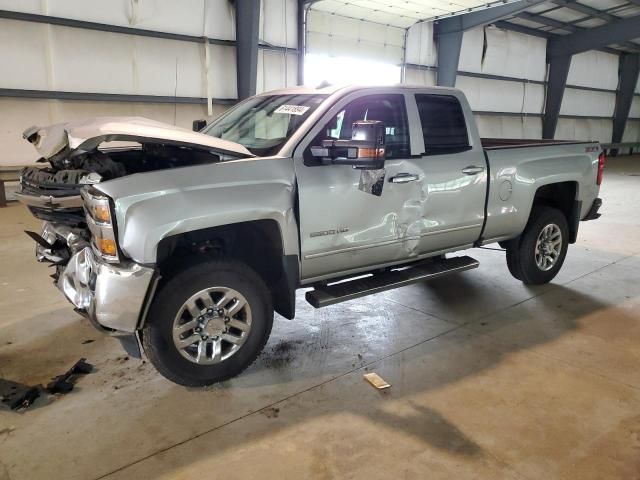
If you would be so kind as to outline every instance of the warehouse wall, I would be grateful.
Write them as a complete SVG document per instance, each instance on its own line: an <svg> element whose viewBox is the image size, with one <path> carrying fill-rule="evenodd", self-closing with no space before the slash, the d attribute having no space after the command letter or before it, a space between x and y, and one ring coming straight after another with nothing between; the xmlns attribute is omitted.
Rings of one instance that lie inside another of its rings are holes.
<svg viewBox="0 0 640 480"><path fill-rule="evenodd" d="M464 32L456 86L465 92L476 115L481 136L492 137L541 138L545 98L545 85L547 72L546 55L546 39L489 26ZM433 22L424 22L413 25L406 32L406 44L403 29L312 10L308 12L306 52L334 56L352 56L405 65L403 79L404 83L431 86L436 84L437 50L433 37ZM555 138L595 140L610 142L615 104L615 92L618 82L618 56L601 52L587 52L573 57ZM638 122L631 120L625 133L626 138L635 138L639 135ZM640 98L636 96L630 117L640 118Z"/></svg>
<svg viewBox="0 0 640 480"><path fill-rule="evenodd" d="M305 52L309 54L318 54L339 57L352 57L366 59L395 64L401 64L403 58L405 29L380 24L363 20L355 19L316 10L309 10L306 17L306 39Z"/></svg>
<svg viewBox="0 0 640 480"><path fill-rule="evenodd" d="M546 39L501 30L494 27L472 29L464 33L458 69L456 87L465 92L476 115L480 134L487 137L541 138L542 122L540 116L544 109L544 81L546 73ZM436 85L437 52L433 37L433 24L425 21L410 28L407 36L405 82L422 85Z"/></svg>
<svg viewBox="0 0 640 480"><path fill-rule="evenodd" d="M639 80L635 91L637 95L634 97L629 117L637 119L638 120L628 120L623 137L623 141L627 142L636 141L640 141L640 80Z"/></svg>
<svg viewBox="0 0 640 480"><path fill-rule="evenodd" d="M37 90L39 96L47 96L47 92L63 92L178 97L180 103L158 103L152 97L139 101L106 101L31 99L2 96L0 100L0 143L4 146L0 152L0 165L23 165L37 159L34 149L20 137L26 127L104 115L140 115L189 128L192 120L221 113L237 97L235 46L211 44L92 30L18 20L0 19L0 89ZM70 0L51 2L36 0L0 0L0 9L161 32L231 41L235 40L234 7L226 0L184 0L178 3L167 0L140 0L129 2L117 0ZM297 54L297 0L261 0L260 41L263 45L287 48L277 50L263 48L259 50L257 90L262 91L296 84ZM211 110L207 109L207 96L213 99Z"/></svg>

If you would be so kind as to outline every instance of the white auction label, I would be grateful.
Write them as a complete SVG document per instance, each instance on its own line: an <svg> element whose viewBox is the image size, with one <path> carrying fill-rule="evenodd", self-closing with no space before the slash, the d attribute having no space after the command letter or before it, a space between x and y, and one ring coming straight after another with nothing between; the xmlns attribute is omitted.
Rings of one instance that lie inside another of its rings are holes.
<svg viewBox="0 0 640 480"><path fill-rule="evenodd" d="M296 115L302 115L308 111L310 107L306 106L290 105L282 105L273 112L280 113Z"/></svg>

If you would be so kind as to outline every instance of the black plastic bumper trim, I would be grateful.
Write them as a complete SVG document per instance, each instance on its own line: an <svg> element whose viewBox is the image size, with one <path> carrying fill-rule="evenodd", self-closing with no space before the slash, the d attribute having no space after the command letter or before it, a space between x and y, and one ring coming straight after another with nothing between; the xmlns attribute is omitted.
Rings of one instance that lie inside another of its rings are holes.
<svg viewBox="0 0 640 480"><path fill-rule="evenodd" d="M598 212L602 204L602 199L598 198L596 198L593 203L589 211L586 216L581 220L583 221L594 220L599 218L602 215Z"/></svg>

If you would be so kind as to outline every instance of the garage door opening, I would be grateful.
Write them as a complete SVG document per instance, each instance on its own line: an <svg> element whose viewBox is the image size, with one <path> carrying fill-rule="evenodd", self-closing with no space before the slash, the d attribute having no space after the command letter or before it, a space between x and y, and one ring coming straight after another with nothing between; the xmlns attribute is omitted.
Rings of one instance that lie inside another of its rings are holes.
<svg viewBox="0 0 640 480"><path fill-rule="evenodd" d="M332 84L384 85L398 84L401 80L401 67L397 65L348 57L335 57L313 54L306 54L304 62L304 84L311 86L317 86L324 82Z"/></svg>

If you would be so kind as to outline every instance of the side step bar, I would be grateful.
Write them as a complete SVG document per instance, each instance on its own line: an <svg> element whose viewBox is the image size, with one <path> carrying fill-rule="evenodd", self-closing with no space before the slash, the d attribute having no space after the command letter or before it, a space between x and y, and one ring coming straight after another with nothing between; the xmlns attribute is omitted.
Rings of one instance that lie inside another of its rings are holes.
<svg viewBox="0 0 640 480"><path fill-rule="evenodd" d="M370 276L323 286L319 286L307 292L305 298L315 309L396 288L458 272L478 268L480 262L468 256L461 256L448 259L441 259L429 260L401 270L392 270L381 273L376 273Z"/></svg>

